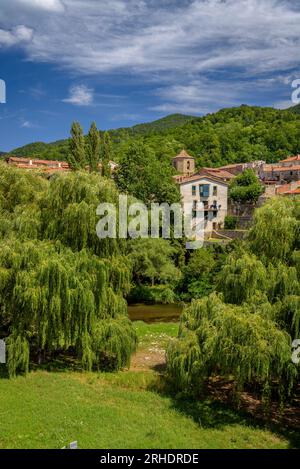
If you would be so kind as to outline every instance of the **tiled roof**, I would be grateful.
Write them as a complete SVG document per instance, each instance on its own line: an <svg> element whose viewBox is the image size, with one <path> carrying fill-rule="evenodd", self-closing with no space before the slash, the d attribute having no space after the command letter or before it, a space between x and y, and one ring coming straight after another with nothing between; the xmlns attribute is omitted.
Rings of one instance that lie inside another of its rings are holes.
<svg viewBox="0 0 300 469"><path fill-rule="evenodd" d="M221 169L225 169L223 170L230 169L240 168L242 167L243 169L244 164L242 163L234 163L236 164L231 164L225 165L221 167L219 168Z"/></svg>
<svg viewBox="0 0 300 469"><path fill-rule="evenodd" d="M185 150L182 150L178 155L173 158L173 159L180 158L187 158L194 159L193 157L188 154Z"/></svg>
<svg viewBox="0 0 300 469"><path fill-rule="evenodd" d="M283 163L296 161L300 161L300 153L299 155L293 156L281 161L280 163Z"/></svg>
<svg viewBox="0 0 300 469"><path fill-rule="evenodd" d="M210 179L220 184L228 185L228 184L225 180L214 175L198 173L195 174L191 176L175 176L174 178L175 180L179 185L188 183L204 179Z"/></svg>
<svg viewBox="0 0 300 469"><path fill-rule="evenodd" d="M234 178L235 176L231 173L221 168L203 168L199 171L199 175L200 174L204 173L210 175L226 180L230 180Z"/></svg>
<svg viewBox="0 0 300 469"><path fill-rule="evenodd" d="M285 184L280 186L276 188L276 194L278 195L282 195L295 194L299 193L300 189L300 179L299 181L295 181L288 184Z"/></svg>
<svg viewBox="0 0 300 469"><path fill-rule="evenodd" d="M281 172L296 171L300 171L300 165L290 166L278 166L278 163L275 167L275 165L264 165L263 168L263 172Z"/></svg>
<svg viewBox="0 0 300 469"><path fill-rule="evenodd" d="M294 195L300 194L300 187L296 188L296 189L285 192L286 195L291 195L296 194Z"/></svg>

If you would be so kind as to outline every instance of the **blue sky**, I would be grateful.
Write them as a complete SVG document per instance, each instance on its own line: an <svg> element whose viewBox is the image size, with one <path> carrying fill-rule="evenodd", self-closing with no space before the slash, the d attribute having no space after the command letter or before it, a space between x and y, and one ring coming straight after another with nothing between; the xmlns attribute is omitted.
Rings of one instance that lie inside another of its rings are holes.
<svg viewBox="0 0 300 469"><path fill-rule="evenodd" d="M226 107L244 104L268 105L283 108L291 105L292 80L300 78L300 1L282 0L109 0L0 0L0 79L5 80L7 89L7 102L0 105L0 150L6 151L33 141L52 141L67 137L72 120L79 120L86 131L94 119L102 130L153 120L174 112L201 115Z"/></svg>

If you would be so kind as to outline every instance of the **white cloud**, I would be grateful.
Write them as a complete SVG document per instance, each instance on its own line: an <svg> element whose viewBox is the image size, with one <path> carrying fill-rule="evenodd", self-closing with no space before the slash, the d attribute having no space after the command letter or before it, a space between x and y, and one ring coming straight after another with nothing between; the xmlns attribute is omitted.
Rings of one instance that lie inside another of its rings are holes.
<svg viewBox="0 0 300 469"><path fill-rule="evenodd" d="M58 12L64 11L64 7L63 3L59 0L15 0L22 8L22 6L31 8L49 11Z"/></svg>
<svg viewBox="0 0 300 469"><path fill-rule="evenodd" d="M250 82L254 77L258 89L263 90L267 82L269 87L288 87L290 78L300 66L300 3L289 0L113 0L6 0L1 0L0 23L4 29L0 29L0 46L23 45L27 56L32 60L54 63L78 74L97 75L109 73L125 73L138 82L145 80L160 83L159 97L164 103L152 106L158 111L204 112L218 102L220 106L238 103L245 88L231 84L227 77ZM92 90L76 87L65 101L76 105L90 105L93 100ZM18 25L25 25L24 35L14 33ZM223 87L222 92L216 91L220 79ZM258 91L252 88L252 96ZM165 90L161 84L167 85Z"/></svg>
<svg viewBox="0 0 300 469"><path fill-rule="evenodd" d="M30 129L31 128L35 127L35 125L31 122L28 120L22 120L20 126L22 128Z"/></svg>
<svg viewBox="0 0 300 469"><path fill-rule="evenodd" d="M10 30L6 30L0 29L0 48L1 46L8 47L13 46L21 43L28 42L32 39L33 35L33 30L23 25L18 25Z"/></svg>
<svg viewBox="0 0 300 469"><path fill-rule="evenodd" d="M25 48L32 59L52 61L82 73L95 73L119 70L128 70L132 73L152 74L156 73L193 74L211 72L232 67L236 67L250 74L292 69L300 63L300 38L299 34L300 10L295 7L294 3L286 0L191 0L170 2L133 0L64 0L63 2L56 0L2 0L0 18L5 18L8 23L26 19L27 25L35 30L34 40ZM46 13L46 9L51 10L55 16L49 17ZM13 16L9 15L15 5L20 7L14 8ZM31 12L40 9L40 14ZM31 14L27 13L30 6Z"/></svg>
<svg viewBox="0 0 300 469"><path fill-rule="evenodd" d="M69 93L69 97L64 99L63 102L69 103L74 105L83 106L88 106L92 104L93 104L94 93L93 90L84 85L75 85L70 88Z"/></svg>

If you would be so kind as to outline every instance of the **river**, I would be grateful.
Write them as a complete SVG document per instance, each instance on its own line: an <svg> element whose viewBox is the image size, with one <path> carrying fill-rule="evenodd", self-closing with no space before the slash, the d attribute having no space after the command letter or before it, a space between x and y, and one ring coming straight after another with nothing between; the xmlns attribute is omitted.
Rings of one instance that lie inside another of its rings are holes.
<svg viewBox="0 0 300 469"><path fill-rule="evenodd" d="M147 323L162 322L178 322L180 316L183 309L183 305L173 304L162 305L156 304L152 305L144 304L134 304L128 306L128 313L131 320L135 321L139 320Z"/></svg>

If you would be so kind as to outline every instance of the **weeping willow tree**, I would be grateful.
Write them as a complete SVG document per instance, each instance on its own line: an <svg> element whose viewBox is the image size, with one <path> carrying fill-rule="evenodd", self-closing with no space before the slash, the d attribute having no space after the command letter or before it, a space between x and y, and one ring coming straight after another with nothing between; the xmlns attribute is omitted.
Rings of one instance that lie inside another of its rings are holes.
<svg viewBox="0 0 300 469"><path fill-rule="evenodd" d="M247 253L242 254L241 252L237 251L229 255L219 277L219 290L223 292L225 301L229 303L240 304L248 300L259 290L265 290L267 285L267 276L266 269L262 262L253 254Z"/></svg>
<svg viewBox="0 0 300 469"><path fill-rule="evenodd" d="M127 291L130 282L129 273L125 265L118 260L119 267L84 250L75 253L58 242L54 244L45 241L23 242L12 239L1 244L0 259L1 290L0 294L1 314L5 317L9 335L7 340L8 346L8 364L10 376L19 371L27 371L30 354L40 356L46 353L52 353L58 350L67 350L72 346L85 368L91 369L94 365L100 367L103 360L113 368L118 369L127 364L136 344L135 334L127 317L127 309L122 294Z"/></svg>
<svg viewBox="0 0 300 469"><path fill-rule="evenodd" d="M110 179L102 178L97 174L91 174L84 172L76 172L71 174L61 174L57 175L51 179L48 193L42 204L43 232L42 237L55 240L58 239L66 245L77 251L86 248L102 257L106 257L124 252L125 246L125 241L120 239L112 238L98 239L96 232L96 226L99 218L95 212L99 204L104 202L114 204L117 208L119 194L114 184Z"/></svg>
<svg viewBox="0 0 300 469"><path fill-rule="evenodd" d="M201 300L193 302L185 311L181 319L181 325L178 340L173 343L168 353L168 369L175 382L182 388L202 388L208 378L214 375L233 378L238 392L242 391L247 385L258 387L266 401L271 395L272 390L276 389L281 399L290 395L294 385L299 381L299 367L292 363L292 340L300 336L299 228L299 202L282 199L274 199L256 211L253 226L246 241L236 245L226 259L218 276L217 288L219 295L214 294Z"/></svg>
<svg viewBox="0 0 300 469"><path fill-rule="evenodd" d="M119 369L127 365L136 346L136 335L127 315L127 307L124 297L130 290L131 276L126 259L123 255L122 243L109 239L101 241L96 237L96 206L102 202L116 202L118 195L113 182L94 175L79 172L54 176L48 181L36 175L9 169L3 177L0 189L0 213L9 220L0 240L0 332L7 340L9 374L13 377L18 371L27 372L30 360L39 360L60 351L73 351L86 369L98 368ZM24 184L17 197L10 193L14 188L14 181L16 177L24 178ZM12 183L10 188L7 180Z"/></svg>
<svg viewBox="0 0 300 469"><path fill-rule="evenodd" d="M206 298L194 301L185 311L181 319L180 330L177 341L173 342L168 351L168 369L170 374L175 380L179 388L202 389L208 378L215 375L233 379L235 383L235 389L237 393L245 389L246 385L255 383L259 385L264 399L268 400L272 391L276 390L282 399L290 394L297 376L297 369L291 360L291 338L286 332L281 330L274 321L265 317L259 310L255 313L245 305L237 306L225 304L215 293Z"/></svg>
<svg viewBox="0 0 300 469"><path fill-rule="evenodd" d="M295 215L295 206L299 202L295 202L287 198L279 197L271 200L255 212L254 219L254 223L249 235L249 239L252 251L264 260L274 262L283 261L287 260L295 246L296 243L299 238L299 220Z"/></svg>

